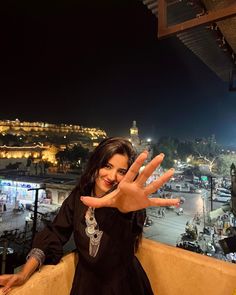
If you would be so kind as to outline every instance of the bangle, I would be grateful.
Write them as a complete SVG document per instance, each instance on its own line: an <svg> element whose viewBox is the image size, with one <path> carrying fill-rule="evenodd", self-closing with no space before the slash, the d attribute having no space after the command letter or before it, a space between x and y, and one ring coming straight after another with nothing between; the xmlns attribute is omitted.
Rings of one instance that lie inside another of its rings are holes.
<svg viewBox="0 0 236 295"><path fill-rule="evenodd" d="M39 267L37 268L40 268L43 264L45 259L45 255L43 251L41 249L37 248L33 248L28 254L26 258L27 261L30 257L34 257L39 263Z"/></svg>

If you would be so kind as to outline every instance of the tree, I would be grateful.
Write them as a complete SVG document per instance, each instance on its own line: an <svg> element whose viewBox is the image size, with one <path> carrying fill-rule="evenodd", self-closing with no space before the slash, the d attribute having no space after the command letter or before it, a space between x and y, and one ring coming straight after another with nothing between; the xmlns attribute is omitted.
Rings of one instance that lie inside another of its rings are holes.
<svg viewBox="0 0 236 295"><path fill-rule="evenodd" d="M63 165L68 163L73 167L77 167L81 166L83 162L85 162L88 158L89 154L89 150L85 148L84 148L80 145L75 145L71 148L67 148L63 151L59 151L56 155L56 158L61 165L63 166Z"/></svg>
<svg viewBox="0 0 236 295"><path fill-rule="evenodd" d="M165 155L164 161L162 163L162 167L165 168L169 168L173 167L174 163L174 159L176 158L177 154L178 139L177 141L176 139L169 137L161 137L157 144L155 145L153 145L153 157L154 157L160 153L164 153Z"/></svg>
<svg viewBox="0 0 236 295"><path fill-rule="evenodd" d="M185 141L183 142L179 142L178 146L177 147L177 153L180 160L185 161L186 161L187 157L188 157L194 153L194 146L193 142L189 141Z"/></svg>
<svg viewBox="0 0 236 295"><path fill-rule="evenodd" d="M218 157L219 157L221 148L220 147L216 142L215 137L213 134L212 136L207 139L203 139L197 142L193 145L195 156L209 166L209 169L212 173L212 170Z"/></svg>
<svg viewBox="0 0 236 295"><path fill-rule="evenodd" d="M230 168L232 163L236 163L236 155L229 154L227 155L220 155L217 162L217 172L221 175L225 177L230 177Z"/></svg>
<svg viewBox="0 0 236 295"><path fill-rule="evenodd" d="M31 156L29 156L27 160L26 167L30 167L32 165L33 161L33 157Z"/></svg>

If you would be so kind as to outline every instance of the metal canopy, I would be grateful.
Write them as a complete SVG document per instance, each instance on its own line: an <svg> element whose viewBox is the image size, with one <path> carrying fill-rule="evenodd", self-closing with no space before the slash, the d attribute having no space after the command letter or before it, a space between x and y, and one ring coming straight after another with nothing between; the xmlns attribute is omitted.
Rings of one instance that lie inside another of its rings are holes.
<svg viewBox="0 0 236 295"><path fill-rule="evenodd" d="M235 74L236 58L236 0L148 0L140 0L147 6L158 19L158 38L162 38L170 36L174 34L196 55L212 70L224 81L230 81L229 86L230 90L235 90L235 87L231 87L233 83L232 79L235 79Z"/></svg>

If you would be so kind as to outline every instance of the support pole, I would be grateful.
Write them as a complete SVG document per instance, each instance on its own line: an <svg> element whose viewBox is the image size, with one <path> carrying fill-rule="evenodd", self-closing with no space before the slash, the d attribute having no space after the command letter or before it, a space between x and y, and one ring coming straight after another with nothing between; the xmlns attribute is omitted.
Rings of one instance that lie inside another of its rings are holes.
<svg viewBox="0 0 236 295"><path fill-rule="evenodd" d="M214 177L210 176L210 187L211 191L210 198L211 207L211 211L213 211L213 178Z"/></svg>
<svg viewBox="0 0 236 295"><path fill-rule="evenodd" d="M45 189L45 185L43 186L42 186L38 188L34 188L28 189L28 191L32 190L36 192L35 193L34 210L33 224L32 228L32 236L31 245L32 245L35 235L37 231L37 222L38 206L38 194L39 190L44 189Z"/></svg>

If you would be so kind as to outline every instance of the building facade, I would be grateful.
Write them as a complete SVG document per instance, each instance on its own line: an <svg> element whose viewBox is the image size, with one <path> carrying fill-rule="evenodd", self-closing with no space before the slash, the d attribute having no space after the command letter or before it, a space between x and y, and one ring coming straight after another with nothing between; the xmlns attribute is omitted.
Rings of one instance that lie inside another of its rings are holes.
<svg viewBox="0 0 236 295"><path fill-rule="evenodd" d="M8 120L0 121L0 159L5 159L8 163L15 162L21 162L22 159L27 159L30 157L37 161L46 161L56 165L56 157L57 152L64 150L67 146L79 144L86 148L91 149L98 145L100 141L107 137L107 135L105 131L99 128L89 128L78 125L56 124L52 124L41 122L22 122L17 119L13 121Z"/></svg>
<svg viewBox="0 0 236 295"><path fill-rule="evenodd" d="M138 154L139 154L145 150L146 150L149 152L148 161L152 158L152 154L151 141L149 140L141 140L139 136L139 130L136 124L136 121L133 121L132 127L130 129L130 140L132 144L136 150Z"/></svg>

